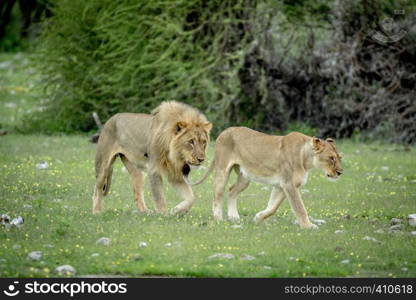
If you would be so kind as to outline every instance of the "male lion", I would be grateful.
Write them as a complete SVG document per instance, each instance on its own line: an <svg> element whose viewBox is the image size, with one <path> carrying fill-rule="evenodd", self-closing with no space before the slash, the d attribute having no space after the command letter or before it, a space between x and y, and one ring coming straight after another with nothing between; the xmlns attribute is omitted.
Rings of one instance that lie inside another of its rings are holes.
<svg viewBox="0 0 416 300"><path fill-rule="evenodd" d="M184 200L172 210L172 214L185 213L190 209L194 201L193 192L189 185L182 178L190 172L190 166L198 166L204 161L207 143L209 142L209 135L212 125L203 114L190 106L175 101L161 102L161 104L149 114L119 113L109 119L104 126L98 140L95 164L96 176L96 183L93 198L93 213L98 213L102 211L102 197L108 194L111 182L113 161L119 156L132 178L136 204L140 212L148 212L147 208L143 198L143 171L147 171L150 179L152 195L156 203L157 211L166 214L166 205L163 193L163 185L162 176L167 177L168 181L172 184Z"/></svg>
<svg viewBox="0 0 416 300"><path fill-rule="evenodd" d="M244 127L231 127L222 132L216 139L215 156L208 171L200 181L192 184L199 184L207 178L210 172L215 169L215 196L213 206L213 212L215 220L222 220L222 204L221 199L231 171L234 170L238 174L237 182L229 189L228 210L228 219L233 220L240 220L237 208L237 195L248 187L250 180L273 185L268 205L266 209L256 214L254 221L257 223L274 214L284 199L288 198L300 226L304 228L318 228L310 221L299 192L299 187L307 182L308 171L314 167L323 169L328 178L337 178L342 174L341 157L338 153L333 140L328 138L324 141L318 138L310 137L298 132L293 132L285 136L272 136Z"/></svg>

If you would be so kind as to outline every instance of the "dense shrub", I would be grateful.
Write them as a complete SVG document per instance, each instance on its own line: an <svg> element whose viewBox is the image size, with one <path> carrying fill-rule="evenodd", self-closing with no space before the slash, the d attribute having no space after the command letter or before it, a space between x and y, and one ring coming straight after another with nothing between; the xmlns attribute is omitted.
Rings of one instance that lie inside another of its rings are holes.
<svg viewBox="0 0 416 300"><path fill-rule="evenodd" d="M414 1L396 1L360 0L348 1L194 0L158 1L124 0L56 0L52 17L45 24L38 51L49 101L43 113L30 116L25 130L62 131L91 130L95 126L90 112L97 111L103 120L120 111L148 112L162 100L174 99L192 104L203 110L214 123L216 131L231 125L244 125L263 130L288 130L290 123L305 123L307 128L316 127L318 134L344 138L361 131L366 135L389 138L401 142L412 143L416 141L416 105L414 101L416 40ZM379 25L389 16L393 17L396 25L406 29L406 35L394 42L384 44L371 38L373 29L384 34ZM403 9L404 14L397 16L393 13L396 8Z"/></svg>
<svg viewBox="0 0 416 300"><path fill-rule="evenodd" d="M50 101L44 114L33 116L29 125L38 129L63 131L88 130L94 126L91 116L91 111L97 111L104 121L112 114L123 111L147 112L163 100L174 99L189 103L203 109L213 120L220 121L222 114L238 92L239 87L236 72L241 66L244 50L249 40L245 27L255 3L249 0L229 1L216 0L192 1L187 0L169 1L105 0L62 0L56 4L53 17L45 25L38 51Z"/></svg>

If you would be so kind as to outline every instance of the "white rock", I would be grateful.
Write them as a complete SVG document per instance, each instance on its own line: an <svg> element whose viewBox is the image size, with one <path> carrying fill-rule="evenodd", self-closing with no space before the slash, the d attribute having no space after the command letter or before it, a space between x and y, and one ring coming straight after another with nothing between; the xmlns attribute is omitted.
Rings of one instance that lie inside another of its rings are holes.
<svg viewBox="0 0 416 300"><path fill-rule="evenodd" d="M396 218L392 218L390 222L391 226L392 225L402 224L403 222L403 220L401 219Z"/></svg>
<svg viewBox="0 0 416 300"><path fill-rule="evenodd" d="M111 239L107 237L103 237L99 239L96 242L97 245L101 245L108 246L111 244Z"/></svg>
<svg viewBox="0 0 416 300"><path fill-rule="evenodd" d="M19 228L20 227L23 225L24 221L23 217L19 216L15 218L9 223L13 226L15 226Z"/></svg>
<svg viewBox="0 0 416 300"><path fill-rule="evenodd" d="M146 242L139 242L139 247L142 248L146 248L148 246Z"/></svg>
<svg viewBox="0 0 416 300"><path fill-rule="evenodd" d="M92 252L91 257L97 257L101 254L97 253L93 253Z"/></svg>
<svg viewBox="0 0 416 300"><path fill-rule="evenodd" d="M256 254L259 256L263 256L266 255L266 252L264 251L262 251Z"/></svg>
<svg viewBox="0 0 416 300"><path fill-rule="evenodd" d="M42 252L40 251L33 251L28 254L27 259L31 260L36 261L40 260L42 257Z"/></svg>
<svg viewBox="0 0 416 300"><path fill-rule="evenodd" d="M344 264L349 264L350 262L350 260L346 259L344 260L343 260L339 263Z"/></svg>
<svg viewBox="0 0 416 300"><path fill-rule="evenodd" d="M380 243L381 242L376 239L372 237L368 236L364 236L362 239L364 240L368 240L376 243Z"/></svg>
<svg viewBox="0 0 416 300"><path fill-rule="evenodd" d="M243 228L243 226L238 224L234 224L234 225L229 226L234 229L239 229Z"/></svg>
<svg viewBox="0 0 416 300"><path fill-rule="evenodd" d="M11 247L16 250L17 249L21 249L21 245L17 244L15 244Z"/></svg>
<svg viewBox="0 0 416 300"><path fill-rule="evenodd" d="M408 268L406 267L404 267L400 269L404 272L407 272L408 270Z"/></svg>
<svg viewBox="0 0 416 300"><path fill-rule="evenodd" d="M337 234L341 234L345 232L345 230L337 230L333 233Z"/></svg>
<svg viewBox="0 0 416 300"><path fill-rule="evenodd" d="M403 225L401 224L396 224L398 225L394 225L389 228L390 233L391 232L400 231L402 229Z"/></svg>
<svg viewBox="0 0 416 300"><path fill-rule="evenodd" d="M43 247L46 248L54 248L54 245L50 244L44 244Z"/></svg>
<svg viewBox="0 0 416 300"><path fill-rule="evenodd" d="M37 169L41 170L46 169L48 169L49 165L48 162L44 161L41 162L36 165Z"/></svg>
<svg viewBox="0 0 416 300"><path fill-rule="evenodd" d="M4 214L3 213L0 217L0 223L3 225L10 223L10 217L8 215Z"/></svg>
<svg viewBox="0 0 416 300"><path fill-rule="evenodd" d="M62 276L72 276L76 274L76 272L75 268L70 265L61 265L63 266L59 266L55 269L56 273L57 273Z"/></svg>
<svg viewBox="0 0 416 300"><path fill-rule="evenodd" d="M415 227L416 227L416 214L410 214L408 217L408 221L410 226Z"/></svg>
<svg viewBox="0 0 416 300"><path fill-rule="evenodd" d="M380 234L384 234L386 232L382 229L377 229L379 230L375 230L374 233Z"/></svg>
<svg viewBox="0 0 416 300"><path fill-rule="evenodd" d="M247 254L243 254L241 257L241 260L245 260L249 261L254 260L257 258L255 257Z"/></svg>
<svg viewBox="0 0 416 300"><path fill-rule="evenodd" d="M163 246L168 247L172 247L172 243L168 242L170 243L167 243Z"/></svg>
<svg viewBox="0 0 416 300"><path fill-rule="evenodd" d="M412 231L411 230L410 235L415 236L416 236L416 231Z"/></svg>
<svg viewBox="0 0 416 300"><path fill-rule="evenodd" d="M385 171L389 171L389 167L387 166L383 166L382 165L381 170Z"/></svg>
<svg viewBox="0 0 416 300"><path fill-rule="evenodd" d="M23 208L28 210L32 209L32 205L26 204L25 205L24 203Z"/></svg>
<svg viewBox="0 0 416 300"><path fill-rule="evenodd" d="M327 223L325 220L321 219L314 219L310 217L311 222L315 223L316 225L320 225L319 226Z"/></svg>
<svg viewBox="0 0 416 300"><path fill-rule="evenodd" d="M271 270L273 268L269 266L263 266L263 268L267 270Z"/></svg>
<svg viewBox="0 0 416 300"><path fill-rule="evenodd" d="M208 259L233 259L236 257L232 254L228 253L218 253L214 254L208 257Z"/></svg>

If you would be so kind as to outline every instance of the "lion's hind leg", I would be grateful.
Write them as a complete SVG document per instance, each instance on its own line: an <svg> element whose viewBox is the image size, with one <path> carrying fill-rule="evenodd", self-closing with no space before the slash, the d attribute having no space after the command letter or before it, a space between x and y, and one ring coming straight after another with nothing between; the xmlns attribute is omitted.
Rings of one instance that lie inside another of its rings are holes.
<svg viewBox="0 0 416 300"><path fill-rule="evenodd" d="M108 194L110 187L113 168L113 164L118 154L110 153L111 152L105 153L97 152L96 163L96 182L93 197L93 210L92 208L94 214L102 212L102 198Z"/></svg>
<svg viewBox="0 0 416 300"><path fill-rule="evenodd" d="M133 187L136 204L137 207L140 212L144 213L149 211L144 201L144 176L142 171L140 170L129 161L126 156L121 154L120 157L124 165L132 178Z"/></svg>

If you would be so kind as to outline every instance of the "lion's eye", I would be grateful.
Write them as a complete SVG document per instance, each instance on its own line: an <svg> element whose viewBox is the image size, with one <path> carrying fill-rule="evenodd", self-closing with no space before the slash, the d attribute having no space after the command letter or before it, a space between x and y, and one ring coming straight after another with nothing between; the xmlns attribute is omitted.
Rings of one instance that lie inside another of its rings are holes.
<svg viewBox="0 0 416 300"><path fill-rule="evenodd" d="M192 139L193 140L189 140L188 143L193 146L194 144L194 140Z"/></svg>
<svg viewBox="0 0 416 300"><path fill-rule="evenodd" d="M332 156L330 157L331 161L335 162L335 157Z"/></svg>

